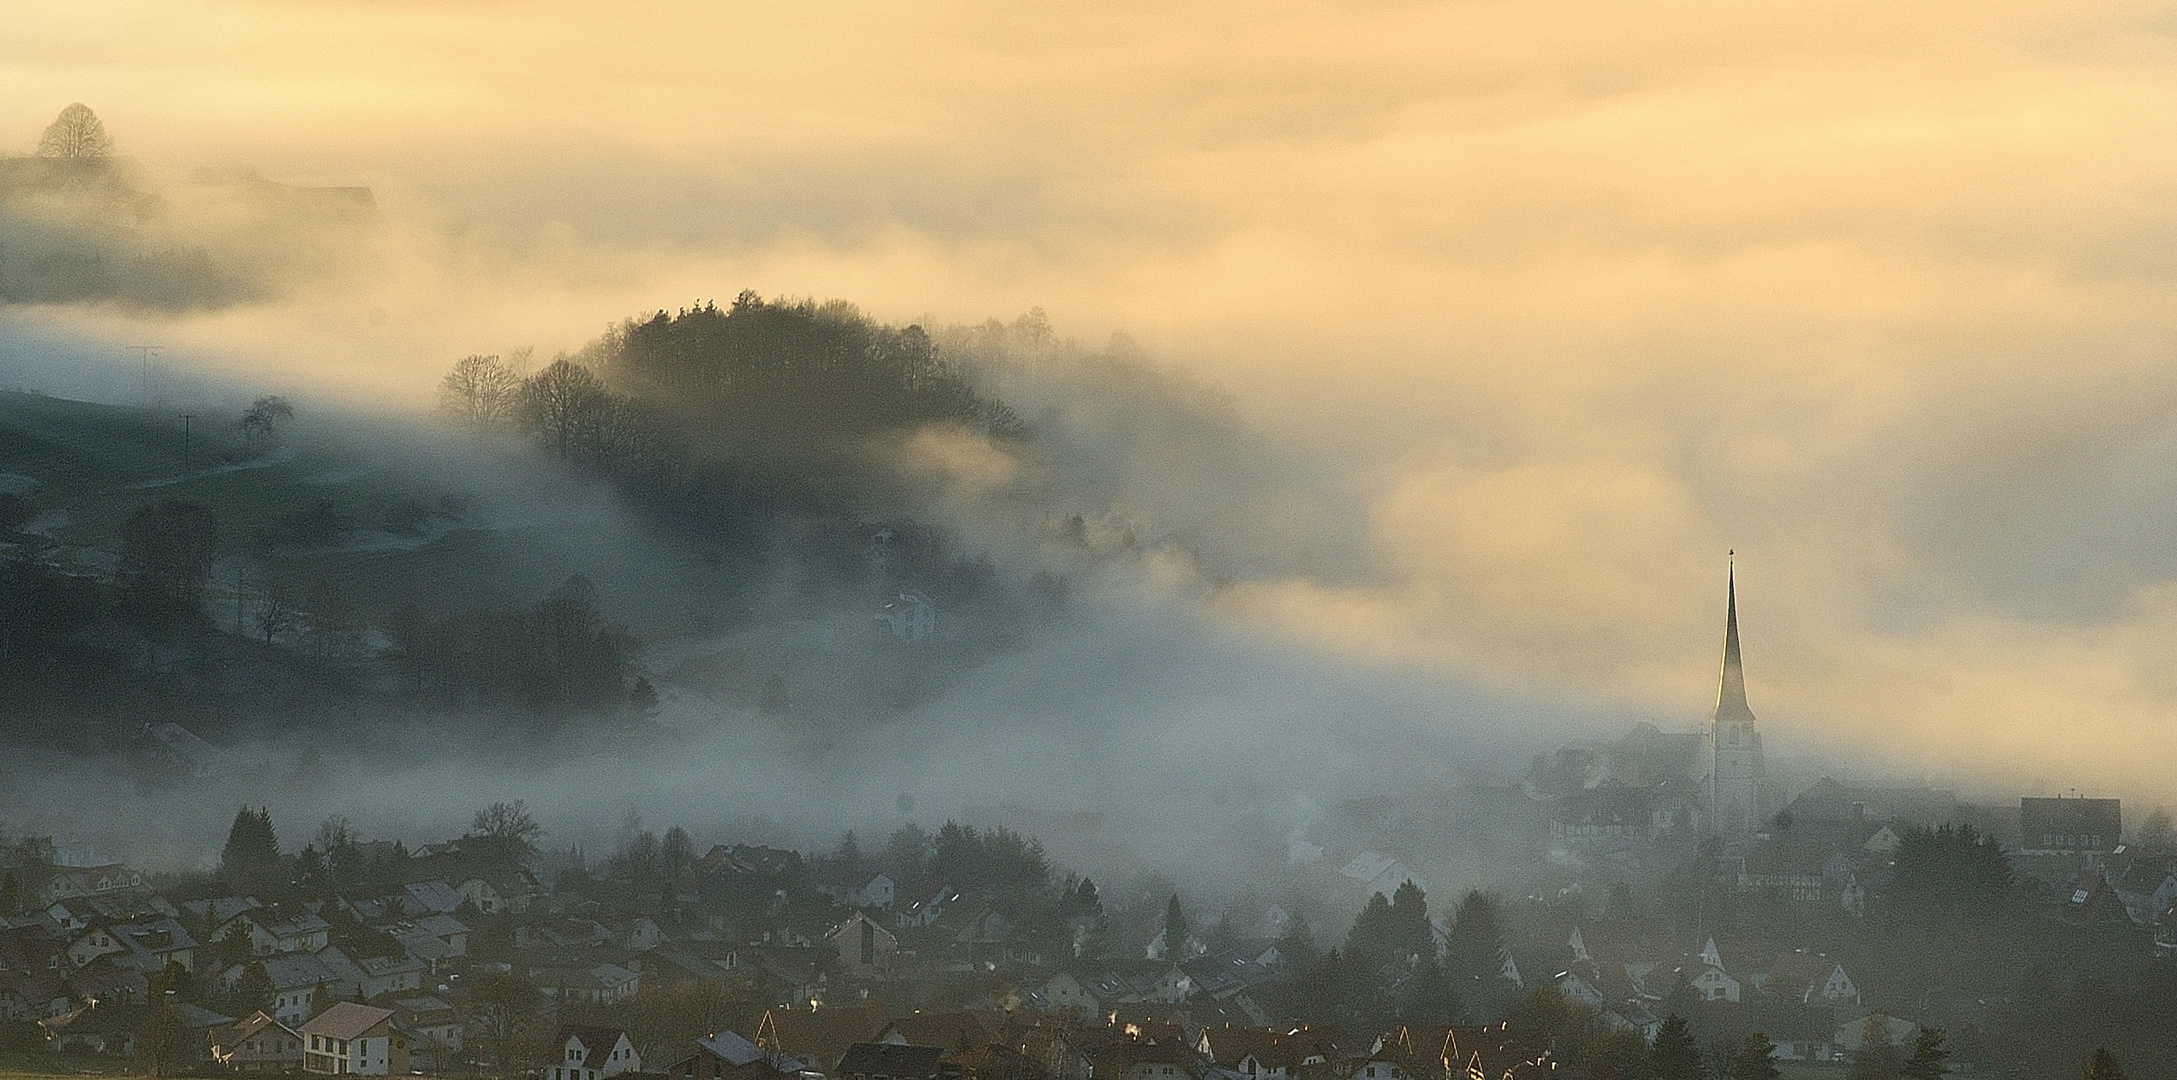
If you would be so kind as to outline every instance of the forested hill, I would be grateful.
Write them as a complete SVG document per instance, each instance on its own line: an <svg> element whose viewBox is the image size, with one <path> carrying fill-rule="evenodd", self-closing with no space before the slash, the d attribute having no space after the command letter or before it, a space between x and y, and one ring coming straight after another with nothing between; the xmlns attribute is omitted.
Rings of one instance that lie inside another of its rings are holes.
<svg viewBox="0 0 2177 1080"><path fill-rule="evenodd" d="M588 346L525 377L499 357L473 356L459 362L440 385L445 413L475 429L524 431L559 460L602 470L661 491L706 484L722 470L774 480L818 480L842 470L868 476L872 445L891 435L929 423L955 423L994 438L1018 438L1023 426L1006 405L981 395L948 364L923 328L882 326L841 302L769 302L744 291L727 310L708 304L622 323Z"/></svg>
<svg viewBox="0 0 2177 1080"><path fill-rule="evenodd" d="M779 725L818 738L883 722L971 678L986 659L1033 642L1067 611L1070 579L1170 550L1220 575L1273 565L1279 548L1225 542L1242 503L1284 506L1294 469L1199 387L1112 353L1057 353L1039 316L935 331L879 324L844 303L772 302L744 293L731 304L644 314L541 366L522 356L471 356L450 365L436 418L364 418L304 400L127 407L0 393L0 680L0 732L85 747L137 740L146 726L173 720L214 741L264 731L353 729L357 716L420 720L454 731L550 730L645 722L678 700L717 722ZM934 427L948 449L977 443L1033 480L979 497L974 540L910 463ZM1029 421L987 389L1000 373L1029 403Z"/></svg>
<svg viewBox="0 0 2177 1080"><path fill-rule="evenodd" d="M773 452L782 448L827 450L856 445L898 429L933 422L959 423L998 437L1017 437L1022 428L1007 405L980 396L940 355L930 336L919 325L898 329L873 323L846 304L768 303L745 291L725 311L707 304L622 325L588 351L614 384L676 416L703 445L725 453Z"/></svg>
<svg viewBox="0 0 2177 1080"><path fill-rule="evenodd" d="M1053 580L1010 580L895 491L893 458L903 435L939 423L1002 442L1028 438L1009 408L977 391L921 329L883 327L841 304L769 303L745 294L725 309L707 305L625 322L582 350L526 373L494 356L462 359L445 379L440 420L371 422L269 397L246 409L125 407L0 394L0 674L18 688L0 707L0 726L86 749L169 719L213 738L357 713L555 727L574 721L639 722L675 688L773 723L849 726L882 718L1036 631L1061 592Z"/></svg>
<svg viewBox="0 0 2177 1080"><path fill-rule="evenodd" d="M635 514L702 551L723 576L736 582L792 583L787 619L807 619L850 610L862 618L909 593L962 615L944 637L992 643L1019 630L1019 583L1003 583L989 564L960 549L900 489L902 439L930 425L947 426L996 443L1021 443L1028 431L1009 406L978 391L921 327L882 326L844 302L769 302L744 291L726 309L708 303L622 322L588 345L525 375L521 358L470 356L457 362L440 383L441 416L492 444L519 443L565 470L608 480Z"/></svg>

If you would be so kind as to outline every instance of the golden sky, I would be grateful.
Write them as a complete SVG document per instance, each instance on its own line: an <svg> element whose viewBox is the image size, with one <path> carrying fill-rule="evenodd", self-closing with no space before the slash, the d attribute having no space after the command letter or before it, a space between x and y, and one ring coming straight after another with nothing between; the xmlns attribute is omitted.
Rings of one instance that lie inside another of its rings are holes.
<svg viewBox="0 0 2177 1080"><path fill-rule="evenodd" d="M1231 589L1219 609L1331 649L1697 720L1712 693L1724 550L1739 549L1750 689L1774 746L1797 737L1943 775L2177 802L2177 358L2177 4L1569 2L1167 4L298 2L17 5L0 37L0 142L25 150L63 104L91 103L127 154L156 175L237 162L284 181L370 184L398 231L379 275L161 329L211 362L305 387L420 402L450 357L532 343L548 354L634 311L738 292L849 297L883 319L975 320L1045 307L1062 332L1092 343L1119 328L1233 393L1247 417L1340 465L1367 512L1352 524L1376 565L1359 586L1305 573ZM86 315L74 331L119 336L134 329Z"/></svg>

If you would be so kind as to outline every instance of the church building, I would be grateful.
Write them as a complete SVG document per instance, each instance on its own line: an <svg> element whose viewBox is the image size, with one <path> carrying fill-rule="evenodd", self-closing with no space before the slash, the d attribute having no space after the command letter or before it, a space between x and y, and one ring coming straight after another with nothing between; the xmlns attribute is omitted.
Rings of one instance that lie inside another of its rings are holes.
<svg viewBox="0 0 2177 1080"><path fill-rule="evenodd" d="M1706 733L1711 767L1709 786L1710 820L1714 834L1726 840L1747 840L1761 829L1764 815L1761 795L1765 773L1760 734L1746 698L1736 614L1734 568L1727 578L1727 620L1718 698Z"/></svg>

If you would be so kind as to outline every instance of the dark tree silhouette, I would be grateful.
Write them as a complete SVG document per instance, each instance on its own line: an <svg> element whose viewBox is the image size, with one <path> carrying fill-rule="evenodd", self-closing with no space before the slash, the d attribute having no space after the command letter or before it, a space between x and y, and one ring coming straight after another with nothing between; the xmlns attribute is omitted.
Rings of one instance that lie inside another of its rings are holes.
<svg viewBox="0 0 2177 1080"><path fill-rule="evenodd" d="M501 1073L514 1072L520 1064L518 1050L524 1038L541 1022L544 1004L542 995L527 979L510 972L487 971L475 977L470 989L468 1008L480 1041Z"/></svg>
<svg viewBox="0 0 2177 1080"><path fill-rule="evenodd" d="M1959 823L1932 828L1917 827L1906 830L1895 858L1895 874L1887 895L1894 915L1938 921L1985 918L2003 907L2008 897L2013 875L1999 843L1967 824Z"/></svg>
<svg viewBox="0 0 2177 1080"><path fill-rule="evenodd" d="M543 829L527 811L524 800L517 799L511 802L496 802L476 813L468 837L470 843L486 854L507 859L517 859L534 853L536 840L543 835Z"/></svg>
<svg viewBox="0 0 2177 1080"><path fill-rule="evenodd" d="M243 890L262 890L278 884L285 875L277 839L268 808L251 809L245 806L238 811L223 849L218 875Z"/></svg>
<svg viewBox="0 0 2177 1080"><path fill-rule="evenodd" d="M1854 1057L1849 1074L1850 1080L1897 1080L1903 1057L1889 1035L1887 1018L1879 1013L1867 1017L1860 1046Z"/></svg>
<svg viewBox="0 0 2177 1080"><path fill-rule="evenodd" d="M1898 1075L1905 1080L1941 1080L1946 1071L1945 1063L1950 1053L1946 1046L1946 1033L1940 1028L1923 1028L1916 1036L1913 1051L1900 1066Z"/></svg>
<svg viewBox="0 0 2177 1080"><path fill-rule="evenodd" d="M1163 932L1167 959L1177 961L1187 959L1187 937L1189 929L1188 921L1182 909L1178 896L1175 892L1170 898L1164 917Z"/></svg>
<svg viewBox="0 0 2177 1080"><path fill-rule="evenodd" d="M1708 1070L1698 1043L1685 1018L1674 1013L1665 1019L1655 1038L1651 1055L1653 1076L1658 1080L1707 1080Z"/></svg>
<svg viewBox="0 0 2177 1080"><path fill-rule="evenodd" d="M1763 1033L1758 1032L1749 1036L1729 1062L1727 1080L1779 1080L1781 1073L1773 1058L1777 1046Z"/></svg>
<svg viewBox="0 0 2177 1080"><path fill-rule="evenodd" d="M523 380L496 355L471 355L457 362L440 383L440 410L443 415L469 427L486 430L500 427L511 421Z"/></svg>
<svg viewBox="0 0 2177 1080"><path fill-rule="evenodd" d="M2092 1055L2083 1076L2083 1080L2125 1080L2125 1074L2114 1056L2105 1048L2097 1048Z"/></svg>
<svg viewBox="0 0 2177 1080"><path fill-rule="evenodd" d="M155 1078L177 1076L196 1063L198 1040L173 1006L162 1004L154 1007L136 1033L138 1066L149 1076Z"/></svg>
<svg viewBox="0 0 2177 1080"><path fill-rule="evenodd" d="M147 614L158 620L181 620L200 613L203 582L215 559L218 532L210 511L199 503L177 500L168 500L139 508L131 514L123 528L123 553L131 590Z"/></svg>
<svg viewBox="0 0 2177 1080"><path fill-rule="evenodd" d="M1445 965L1452 986L1464 1005L1469 1019L1485 1020L1501 1006L1504 993L1499 976L1503 941L1495 901L1483 891L1471 890L1464 896L1455 912L1447 942Z"/></svg>
<svg viewBox="0 0 2177 1080"><path fill-rule="evenodd" d="M292 405L282 397L275 395L260 397L247 409L237 425L243 434L246 445L254 449L269 445L275 434L275 426L279 421L292 419L294 412Z"/></svg>
<svg viewBox="0 0 2177 1080"><path fill-rule="evenodd" d="M561 461L572 461L579 451L593 448L614 406L613 396L593 371L561 357L523 383L518 399L519 419L524 428L539 436Z"/></svg>

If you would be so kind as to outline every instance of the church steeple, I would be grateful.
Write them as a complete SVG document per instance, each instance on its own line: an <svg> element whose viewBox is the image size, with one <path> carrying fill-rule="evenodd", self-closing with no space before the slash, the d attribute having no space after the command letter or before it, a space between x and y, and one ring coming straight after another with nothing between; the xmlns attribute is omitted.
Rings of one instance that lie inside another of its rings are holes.
<svg viewBox="0 0 2177 1080"><path fill-rule="evenodd" d="M1717 704L1711 718L1713 724L1737 722L1751 724L1755 720L1746 699L1735 605L1735 566L1727 570L1727 621Z"/></svg>
<svg viewBox="0 0 2177 1080"><path fill-rule="evenodd" d="M1758 833L1765 812L1762 740L1746 698L1737 622L1734 566L1728 571L1726 629L1717 702L1707 734L1712 766L1709 785L1712 832L1727 839L1744 840Z"/></svg>

